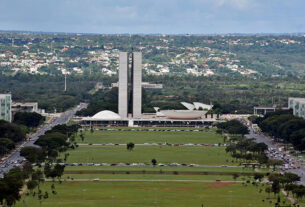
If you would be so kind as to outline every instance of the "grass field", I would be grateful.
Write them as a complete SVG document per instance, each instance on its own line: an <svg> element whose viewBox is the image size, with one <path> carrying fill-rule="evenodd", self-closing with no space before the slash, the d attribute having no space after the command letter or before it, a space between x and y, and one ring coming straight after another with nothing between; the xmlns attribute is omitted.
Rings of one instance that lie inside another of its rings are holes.
<svg viewBox="0 0 305 207"><path fill-rule="evenodd" d="M177 171L181 172L186 171L190 171L197 172L195 171L214 172L244 172L248 173L259 172L270 172L270 169L262 168L255 171L251 168L233 167L179 167L181 166L175 167L170 167L164 166L162 167L158 166L154 167L138 166L67 166L64 171L74 171L87 170L91 171L98 170L112 171L119 170L127 170L144 171L142 170L151 171L161 171L159 170L166 171Z"/></svg>
<svg viewBox="0 0 305 207"><path fill-rule="evenodd" d="M151 163L151 161L154 157L158 163L172 163L176 162L178 163L210 165L219 165L228 164L233 165L238 163L230 163L226 161L232 159L229 154L226 153L224 147L186 147L164 146L135 146L134 151L128 151L125 146L97 146L83 145L85 146L80 146L74 150L70 150L69 153L70 155L67 162L74 163L121 163Z"/></svg>
<svg viewBox="0 0 305 207"><path fill-rule="evenodd" d="M67 206L80 207L115 206L113 207L140 206L176 207L195 206L199 206L218 207L246 207L250 206L255 207L268 207L274 206L274 199L271 204L266 198L269 196L263 191L259 194L259 189L264 187L255 187L250 184L243 186L239 183L220 183L214 182L210 183L164 182L64 182L61 184L56 184L57 195L51 195L51 183L48 182L41 185L42 192L49 191L49 198L40 203L36 197L28 196L23 195L20 202L16 203L16 207L27 207L25 206L36 207L40 206L49 207L63 207ZM282 197L282 200L286 199Z"/></svg>
<svg viewBox="0 0 305 207"><path fill-rule="evenodd" d="M207 180L214 181L218 180L225 181L235 181L233 177L234 176L214 175L170 175L162 174L158 175L152 174L144 174L140 175L128 174L114 174L116 175L110 174L65 174L62 179L72 179L70 178L77 179L93 179L97 178L102 179L147 179L152 180L156 179L165 180ZM252 182L253 178L254 177L246 176L241 176L236 179L238 181L251 180Z"/></svg>
<svg viewBox="0 0 305 207"><path fill-rule="evenodd" d="M150 163L154 157L158 163L177 163L209 165L205 167L200 167L132 166L71 166L65 168L64 180L63 184L56 183L57 195L51 195L51 182L46 182L41 186L42 192L49 191L49 198L40 203L37 198L23 195L22 199L16 206L29 206L33 207L44 206L49 207L64 206L83 207L112 206L116 207L137 206L179 207L192 206L225 207L229 206L234 207L268 207L274 206L275 199L267 200L268 195L264 192L265 186L256 187L249 183L242 186L241 181L253 180L252 174L256 172L265 173L271 171L267 169L257 169L237 167L216 167L223 165L236 165L240 163L232 162L233 158L225 152L225 147L201 146L135 146L134 151L128 151L125 146L82 145L74 150L69 150L68 163ZM199 143L212 144L223 143L223 137L213 132L180 132L128 131L96 131L92 133L86 130L84 142L77 136L77 143L95 143L93 144L113 143L124 144L131 142L136 144L151 143ZM232 173L241 173L245 176L240 176L235 180ZM102 181L91 181L96 178L103 179ZM82 181L71 181L71 179L82 179ZM216 182L218 180L227 182Z"/></svg>
<svg viewBox="0 0 305 207"><path fill-rule="evenodd" d="M112 143L125 144L129 142L132 142L136 144L151 143L162 143L166 142L174 144L177 143L195 143L210 144L214 144L223 143L223 137L220 135L213 132L187 132L183 131L179 132L164 131L166 132L152 131L94 131L94 133L88 132L90 131L85 131L84 134L85 139L82 141L79 135L75 138L78 143Z"/></svg>

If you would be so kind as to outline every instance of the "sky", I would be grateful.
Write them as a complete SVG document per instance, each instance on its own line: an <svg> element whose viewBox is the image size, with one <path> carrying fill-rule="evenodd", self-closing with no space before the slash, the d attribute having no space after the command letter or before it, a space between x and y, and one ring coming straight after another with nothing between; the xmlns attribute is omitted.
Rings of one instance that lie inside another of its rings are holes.
<svg viewBox="0 0 305 207"><path fill-rule="evenodd" d="M211 34L244 33L301 33L305 32L305 0L0 0L0 30L38 31L49 32L97 33L104 34L124 34L128 33L135 34Z"/></svg>

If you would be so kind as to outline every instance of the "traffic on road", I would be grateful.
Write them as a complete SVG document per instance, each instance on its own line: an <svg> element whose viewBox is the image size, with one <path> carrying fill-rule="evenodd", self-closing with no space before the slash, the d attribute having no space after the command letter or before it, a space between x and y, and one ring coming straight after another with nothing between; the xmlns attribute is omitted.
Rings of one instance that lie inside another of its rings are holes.
<svg viewBox="0 0 305 207"><path fill-rule="evenodd" d="M38 146L34 144L41 135L44 135L45 132L53 128L54 126L68 123L75 113L80 110L87 107L88 104L84 103L80 103L80 104L71 110L69 110L63 113L58 117L53 118L50 122L39 129L27 140L23 143L16 149L12 152L7 157L0 166L0 178L3 178L4 174L8 173L12 168L16 167L20 167L25 160L25 158L21 156L20 155L20 150L25 146Z"/></svg>
<svg viewBox="0 0 305 207"><path fill-rule="evenodd" d="M300 180L298 184L300 184L305 185L305 170L301 163L298 162L295 158L284 151L280 150L273 141L267 138L263 133L256 131L249 125L248 126L249 130L249 134L245 136L248 138L254 138L257 142L261 142L265 143L268 147L268 149L266 153L269 158L274 159L282 160L284 164L285 165L279 166L278 167L278 168L282 173L287 172L295 173L295 174L299 175L301 179Z"/></svg>

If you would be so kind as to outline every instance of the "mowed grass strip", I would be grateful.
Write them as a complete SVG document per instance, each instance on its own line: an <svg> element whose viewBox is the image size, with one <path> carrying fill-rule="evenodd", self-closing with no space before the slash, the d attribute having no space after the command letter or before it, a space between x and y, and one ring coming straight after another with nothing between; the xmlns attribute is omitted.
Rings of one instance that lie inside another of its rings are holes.
<svg viewBox="0 0 305 207"><path fill-rule="evenodd" d="M179 143L183 144L187 143L214 144L223 143L223 137L215 132L176 132L144 131L95 131L92 133L88 131L84 131L84 141L82 141L80 137L80 132L75 140L79 143L92 143L96 144L111 143L125 144L129 142L132 142L136 144L151 143L165 143L165 142L174 144Z"/></svg>
<svg viewBox="0 0 305 207"><path fill-rule="evenodd" d="M57 195L51 195L51 182L47 182L40 185L42 192L49 191L49 198L41 202L35 197L23 195L21 199L16 205L16 207L27 206L36 207L40 206L47 207L80 207L113 206L117 207L138 206L151 207L149 206L170 207L200 206L202 205L212 207L225 207L230 206L234 207L249 206L261 207L274 206L274 204L269 204L266 198L268 197L264 190L259 194L259 189L264 187L255 187L250 184L244 186L239 183L222 183L216 182L212 183L162 182L91 182L64 182L61 184L56 184ZM281 200L286 200L282 195Z"/></svg>
<svg viewBox="0 0 305 207"><path fill-rule="evenodd" d="M181 174L176 175L158 174L160 175L150 174L144 174L140 175L130 174L65 174L62 178L63 180L66 179L70 180L71 178L76 179L93 179L97 178L102 179L143 179L150 180L148 179L155 180L153 179L164 180L189 180L214 181L218 180L225 181L235 181L233 177L234 176L214 175L179 175ZM240 181L249 180L253 181L253 177L245 176L240 176L235 180Z"/></svg>
<svg viewBox="0 0 305 207"><path fill-rule="evenodd" d="M230 167L185 167L179 166L175 167L159 166L152 167L144 166L68 166L64 168L66 172L73 171L80 171L78 172L87 171L97 171L101 170L106 171L155 171L160 172L173 171L182 172L186 171L195 172L231 172L248 173L252 173L259 172L263 173L272 172L272 170L270 169L264 168L253 170L252 168Z"/></svg>
<svg viewBox="0 0 305 207"><path fill-rule="evenodd" d="M172 163L176 162L181 164L184 163L189 164L193 163L196 164L209 165L238 164L236 163L228 163L227 160L231 160L230 155L225 152L225 147L187 147L165 146L147 146L143 147L139 146L135 146L134 150L128 151L125 146L94 146L80 146L74 150L68 151L70 155L67 162L72 163L141 163L151 163L151 161L154 157L158 163Z"/></svg>

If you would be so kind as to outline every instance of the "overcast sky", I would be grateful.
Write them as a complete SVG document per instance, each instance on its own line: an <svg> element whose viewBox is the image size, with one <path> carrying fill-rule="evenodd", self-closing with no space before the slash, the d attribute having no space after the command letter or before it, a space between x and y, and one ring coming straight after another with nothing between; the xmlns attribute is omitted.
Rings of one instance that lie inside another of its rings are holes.
<svg viewBox="0 0 305 207"><path fill-rule="evenodd" d="M195 34L234 33L288 33L305 32L305 0L0 0L0 30L16 30L58 32L95 33L138 33Z"/></svg>

